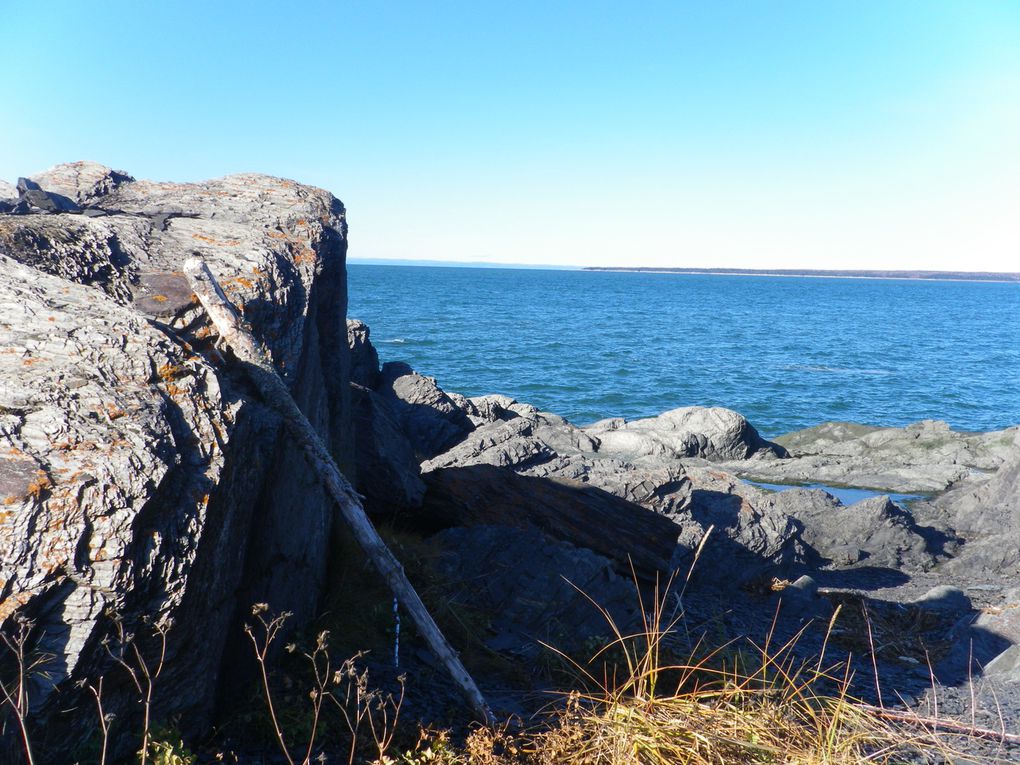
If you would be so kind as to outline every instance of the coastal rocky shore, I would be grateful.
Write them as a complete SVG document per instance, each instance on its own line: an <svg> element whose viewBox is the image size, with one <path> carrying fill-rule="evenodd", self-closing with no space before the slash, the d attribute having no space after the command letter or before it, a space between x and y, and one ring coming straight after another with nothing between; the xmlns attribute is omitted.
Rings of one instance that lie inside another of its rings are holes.
<svg viewBox="0 0 1020 765"><path fill-rule="evenodd" d="M294 397L356 487L375 523L410 541L416 559L402 561L433 585L443 603L462 604L481 616L477 639L485 652L514 667L515 688L480 664L474 670L500 712L526 715L529 695L548 680L530 672L549 645L575 652L608 633L601 607L622 625L641 623L635 592L677 577L678 651L708 639L802 635L796 647L807 657L819 650L838 608L849 621L831 634L830 656L855 664L855 693L872 699L876 672L888 695L989 724L993 697L1014 733L1020 718L1020 428L963 434L931 420L896 429L832 422L768 441L737 411L691 406L639 420L610 419L582 426L503 395L465 398L397 360L381 363L366 324L346 317L345 207L328 192L268 176L244 175L196 184L153 183L92 163L72 163L0 188L0 628L31 620L31 649L45 660L32 691L32 718L43 748L55 762L90 737L95 721L81 713L99 676L116 678L111 639L155 624L167 643L155 713L187 732L208 731L224 702L250 679L243 626L254 602L293 615L292 628L311 626L340 586L362 587L332 574L347 567L343 529L314 474L205 319L180 270L187 256L201 254L269 352ZM440 683L411 678L407 705L423 719L449 702ZM109 714L133 715L132 689L123 677L104 687ZM413 646L403 661L426 678L430 659ZM869 490L864 498L845 505L837 496L847 487Z"/></svg>

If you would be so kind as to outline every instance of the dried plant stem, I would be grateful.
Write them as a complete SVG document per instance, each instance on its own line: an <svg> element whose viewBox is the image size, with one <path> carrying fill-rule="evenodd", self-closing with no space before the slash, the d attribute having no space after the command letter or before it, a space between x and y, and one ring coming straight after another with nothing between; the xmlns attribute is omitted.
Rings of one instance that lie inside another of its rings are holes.
<svg viewBox="0 0 1020 765"><path fill-rule="evenodd" d="M27 677L31 669L28 665L26 650L31 625L26 619L17 619L16 628L13 636L0 632L0 638L15 659L17 667L17 674L13 689L0 680L0 694L4 703L12 709L17 724L23 748L28 765L34 765L34 757L27 725L27 717L29 707Z"/></svg>
<svg viewBox="0 0 1020 765"><path fill-rule="evenodd" d="M150 667L133 636L125 632L123 622L115 620L119 647L115 654L107 644L106 650L116 663L122 667L130 678L138 693L143 709L142 745L139 753L141 765L147 765L151 739L152 709L156 682L163 669L166 659L168 626L160 624L154 625L154 632L158 636L160 645L158 658L154 667ZM129 647L132 655L130 660L124 656Z"/></svg>
<svg viewBox="0 0 1020 765"><path fill-rule="evenodd" d="M274 703L269 681L266 657L273 641L289 616L288 612L269 619L263 615L265 610L256 605L253 609L253 613L262 625L264 634L261 639L255 635L254 630L250 625L245 625L245 631L252 643L259 668L261 682L272 727L279 747L289 765L296 765L286 744Z"/></svg>
<svg viewBox="0 0 1020 765"><path fill-rule="evenodd" d="M100 759L98 765L106 765L109 736L109 723L104 712L102 700L103 676L99 676L97 685L88 684L88 688L94 697L100 727L101 737L101 744Z"/></svg>

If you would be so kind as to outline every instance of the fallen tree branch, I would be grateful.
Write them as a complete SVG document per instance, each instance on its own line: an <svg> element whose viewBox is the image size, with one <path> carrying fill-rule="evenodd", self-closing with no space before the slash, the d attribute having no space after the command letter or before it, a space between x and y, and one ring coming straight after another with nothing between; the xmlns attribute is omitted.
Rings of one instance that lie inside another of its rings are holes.
<svg viewBox="0 0 1020 765"><path fill-rule="evenodd" d="M871 705L861 704L861 708L877 718L922 728L930 732L942 731L969 737L994 740L1002 742L1015 743L1020 743L1020 735L975 726L950 720L922 717L913 712L894 710Z"/></svg>
<svg viewBox="0 0 1020 765"><path fill-rule="evenodd" d="M366 516L359 496L343 475L318 434L296 404L283 380L279 377L266 349L257 342L222 291L206 264L200 258L189 258L183 266L191 286L222 339L245 366L245 370L266 403L281 416L291 435L303 451L312 469L339 509L342 516L369 559L387 582L391 590L411 616L418 629L439 661L443 664L474 710L485 723L493 722L494 718L481 692L440 630L404 573L403 568Z"/></svg>

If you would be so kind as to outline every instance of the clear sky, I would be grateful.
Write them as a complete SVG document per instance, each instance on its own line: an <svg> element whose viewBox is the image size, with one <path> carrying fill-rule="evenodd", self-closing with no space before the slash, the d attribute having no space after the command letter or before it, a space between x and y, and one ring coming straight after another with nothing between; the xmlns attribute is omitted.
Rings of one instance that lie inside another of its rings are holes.
<svg viewBox="0 0 1020 765"><path fill-rule="evenodd" d="M92 159L149 179L196 180L242 171L260 170L333 190L348 206L352 256L589 265L1020 270L1020 1L864 0L641 2L346 2L0 0L0 177L10 181L66 160Z"/></svg>

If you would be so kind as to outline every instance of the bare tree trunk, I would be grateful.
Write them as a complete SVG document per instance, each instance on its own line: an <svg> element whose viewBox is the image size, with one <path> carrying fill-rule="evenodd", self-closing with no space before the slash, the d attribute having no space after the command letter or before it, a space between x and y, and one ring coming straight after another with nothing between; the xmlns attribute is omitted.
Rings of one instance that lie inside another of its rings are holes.
<svg viewBox="0 0 1020 765"><path fill-rule="evenodd" d="M400 563L386 545L365 514L360 497L342 474L322 440L298 407L285 384L278 375L266 349L257 342L222 291L206 264L200 258L189 258L185 264L185 270L192 288L225 343L233 350L266 403L282 417L291 435L304 452L311 467L336 504L359 544L408 613L438 659L442 663L482 721L493 722L494 718L478 687L434 621L406 576Z"/></svg>

